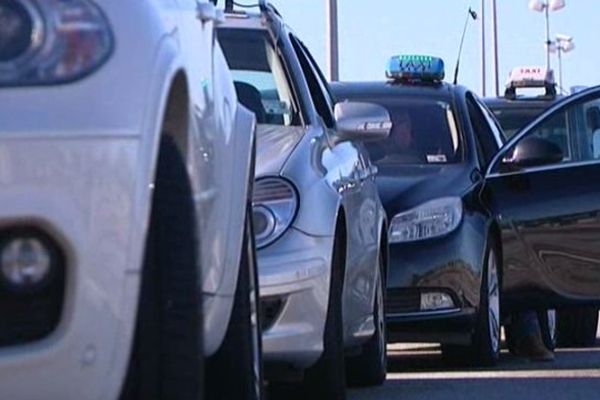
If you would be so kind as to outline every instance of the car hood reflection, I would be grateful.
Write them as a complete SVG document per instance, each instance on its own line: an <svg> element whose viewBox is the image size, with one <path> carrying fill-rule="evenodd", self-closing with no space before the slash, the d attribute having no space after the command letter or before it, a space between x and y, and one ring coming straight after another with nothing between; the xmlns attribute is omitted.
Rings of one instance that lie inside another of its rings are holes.
<svg viewBox="0 0 600 400"><path fill-rule="evenodd" d="M394 215L400 211L404 211L434 198L453 196L462 196L470 185L470 178L466 168L461 164L454 165L423 165L379 166L379 172L377 178L379 193L388 215Z"/></svg>
<svg viewBox="0 0 600 400"><path fill-rule="evenodd" d="M305 132L305 128L297 126L284 126L260 124L257 127L257 148L256 171L256 176L270 175L279 173L292 152L302 138Z"/></svg>

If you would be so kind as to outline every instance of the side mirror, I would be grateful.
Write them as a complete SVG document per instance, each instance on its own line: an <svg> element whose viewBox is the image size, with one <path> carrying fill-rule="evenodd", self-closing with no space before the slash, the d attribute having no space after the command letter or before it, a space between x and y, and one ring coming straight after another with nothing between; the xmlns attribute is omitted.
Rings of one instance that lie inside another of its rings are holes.
<svg viewBox="0 0 600 400"><path fill-rule="evenodd" d="M520 167L518 168L540 166L554 164L562 162L564 156L560 147L551 141L537 137L527 137L518 143L514 149L512 157L504 161L504 165Z"/></svg>
<svg viewBox="0 0 600 400"><path fill-rule="evenodd" d="M353 140L368 142L386 139L389 135L392 127L392 123L388 111L383 107L377 104L345 101L335 105L334 114L337 127L334 137L334 144Z"/></svg>

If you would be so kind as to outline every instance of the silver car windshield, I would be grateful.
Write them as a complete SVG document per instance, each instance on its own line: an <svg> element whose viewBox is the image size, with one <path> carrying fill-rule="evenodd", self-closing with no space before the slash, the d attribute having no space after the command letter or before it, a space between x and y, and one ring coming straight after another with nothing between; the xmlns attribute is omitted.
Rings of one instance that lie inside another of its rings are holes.
<svg viewBox="0 0 600 400"><path fill-rule="evenodd" d="M376 101L388 109L391 117L393 126L389 137L385 141L372 143L367 145L371 159L377 164L442 164L457 163L462 161L462 146L461 139L454 114L451 105L443 101L431 100L407 100L388 99Z"/></svg>
<svg viewBox="0 0 600 400"><path fill-rule="evenodd" d="M230 29L224 28L219 30L219 40L223 49L232 73L239 101L256 114L258 124L264 124L286 126L299 125L299 119L285 72L280 59L273 46L267 31L261 30L239 29Z"/></svg>

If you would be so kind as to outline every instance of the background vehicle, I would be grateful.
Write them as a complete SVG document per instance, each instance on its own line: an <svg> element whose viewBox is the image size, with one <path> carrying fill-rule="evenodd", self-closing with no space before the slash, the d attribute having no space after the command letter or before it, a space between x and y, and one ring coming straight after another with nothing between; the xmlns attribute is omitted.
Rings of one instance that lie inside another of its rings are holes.
<svg viewBox="0 0 600 400"><path fill-rule="evenodd" d="M572 306L597 307L600 296L600 275L598 247L600 240L600 230L597 223L600 196L598 185L590 177L598 173L599 161L594 157L592 141L595 131L587 122L587 114L600 104L600 89L596 87L570 96L559 102L514 136L495 157L487 173L485 194L490 200L490 208L502 218L504 249L504 280L503 289L506 303L513 308L537 306L541 308ZM550 134L564 135L558 143L570 143L574 140L581 144L572 152L567 154ZM556 121L562 121L565 128L558 130Z"/></svg>
<svg viewBox="0 0 600 400"><path fill-rule="evenodd" d="M439 144L428 135L423 142L424 161L376 163L379 169L378 187L390 221L390 265L386 311L391 341L441 341L444 354L454 359L469 359L482 364L494 363L498 358L501 313L525 309L544 309L567 305L596 306L600 297L598 259L595 249L600 239L594 217L600 208L598 188L583 181L580 168L592 169L597 167L591 158L564 158L561 149L544 137L557 119L568 122L570 134L583 139L592 137L582 118L596 100L588 94L587 101L549 113L542 117L543 125L531 125L505 145L496 121L480 99L467 89L442 83L437 59L419 56L392 59L389 83L368 83L340 84L333 87L338 99L373 101L387 106L395 120L395 108L416 108L423 104L449 110L445 114L441 112L417 119L415 130L425 135L447 125L443 132L457 132L447 136L445 150L438 153ZM572 197L583 191L586 197L583 202ZM423 82L423 70L427 73L428 82ZM584 226L586 231L576 232L579 226ZM370 153L378 153L376 144ZM469 343L470 351L461 347ZM435 129L428 126L437 122Z"/></svg>
<svg viewBox="0 0 600 400"><path fill-rule="evenodd" d="M477 364L494 364L498 358L500 342L500 319L501 245L498 226L494 216L487 212L479 196L484 184L482 174L491 158L503 143L500 133L474 93L463 87L443 83L444 72L442 59L423 56L401 56L390 59L386 82L335 83L332 87L338 100L371 101L382 105L390 112L394 126L389 138L385 142L369 144L367 148L378 169L377 184L390 224L390 269L387 287L386 316L390 342L440 342L445 357L453 361L466 359Z"/></svg>
<svg viewBox="0 0 600 400"><path fill-rule="evenodd" d="M563 97L556 94L556 86L552 72L540 67L518 67L511 72L504 97L494 98L486 98L485 102L495 115L508 138L526 126ZM563 347L580 346L591 346L595 344L598 319L598 308L593 306L586 307L573 307L557 310L540 311L540 319L544 338L547 346L552 349L556 344ZM576 157L580 158L590 151L589 141L567 133L568 128L564 120L556 119L552 128L544 137L558 144L567 158ZM533 90L543 88L545 92L541 95L529 96L518 95L517 90ZM510 324L505 327L510 348Z"/></svg>
<svg viewBox="0 0 600 400"><path fill-rule="evenodd" d="M389 132L389 114L377 105L349 103L334 105L326 82L307 49L285 24L273 7L261 1L259 13L231 10L227 15L227 22L219 28L219 37L233 73L240 101L257 114L257 163L253 202L263 314L263 341L267 376L274 393L282 391L284 396L297 389L283 384L286 380L300 380L308 398L345 399L346 386L345 368L351 383L365 385L382 384L386 372L385 327L383 315L383 287L387 269L386 232L385 216L374 183L374 170L360 141L385 138Z"/></svg>
<svg viewBox="0 0 600 400"><path fill-rule="evenodd" d="M249 214L254 136L254 116L238 104L231 77L212 29L219 16L212 3L189 0L153 0L145 2L8 0L0 2L0 100L3 106L0 112L3 189L0 198L0 314L0 399L116 399L184 398L202 396L204 357L212 356L206 366L209 398L257 398L260 394L260 335L257 323L254 257Z"/></svg>

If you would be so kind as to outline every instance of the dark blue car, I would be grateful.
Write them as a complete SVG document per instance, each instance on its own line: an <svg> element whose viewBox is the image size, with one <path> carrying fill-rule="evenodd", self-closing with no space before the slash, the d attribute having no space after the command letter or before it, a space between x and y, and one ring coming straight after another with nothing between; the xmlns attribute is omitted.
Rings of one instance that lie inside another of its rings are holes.
<svg viewBox="0 0 600 400"><path fill-rule="evenodd" d="M501 320L509 311L528 309L544 311L549 308L570 305L595 305L600 299L600 178L600 164L587 153L565 155L551 135L557 119L569 124L570 131L593 140L581 118L600 96L600 91L586 91L560 103L506 143L496 119L475 93L465 87L444 83L440 60L426 57L398 57L391 61L387 81L336 84L333 89L338 101L349 99L374 102L385 106L392 116L393 130L386 142L367 145L372 161L378 169L378 189L390 223L390 270L388 275L386 308L389 340L393 342L441 342L444 356L485 365L494 364L499 356ZM547 331L547 322L542 317L542 324Z"/></svg>

